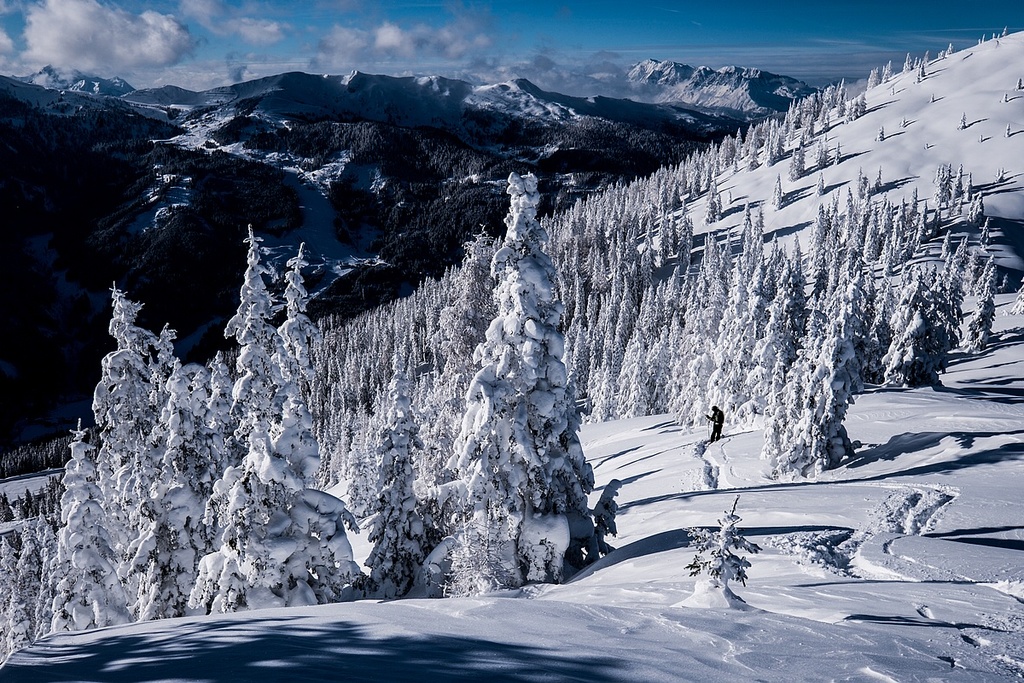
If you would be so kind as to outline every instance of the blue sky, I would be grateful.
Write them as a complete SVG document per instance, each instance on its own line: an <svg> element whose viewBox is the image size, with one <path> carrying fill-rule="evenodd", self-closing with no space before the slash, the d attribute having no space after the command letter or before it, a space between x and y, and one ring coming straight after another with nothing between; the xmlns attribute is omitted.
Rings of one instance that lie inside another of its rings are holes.
<svg viewBox="0 0 1024 683"><path fill-rule="evenodd" d="M911 0L887 1L705 0L699 3L668 0L639 3L605 0L582 2L435 2L428 0L369 2L361 0L154 0L0 0L0 73L26 75L47 64L108 77L118 74L137 87L173 84L200 89L290 70L331 73L439 74L487 82L522 76L548 87L580 95L613 94L627 66L648 57L719 67L732 64L756 67L801 78L816 85L837 78L858 79L891 58L900 65L906 53L936 52L952 42L959 49L1008 26L1011 31L1024 29L1024 4L1017 0L990 0L980 3Z"/></svg>

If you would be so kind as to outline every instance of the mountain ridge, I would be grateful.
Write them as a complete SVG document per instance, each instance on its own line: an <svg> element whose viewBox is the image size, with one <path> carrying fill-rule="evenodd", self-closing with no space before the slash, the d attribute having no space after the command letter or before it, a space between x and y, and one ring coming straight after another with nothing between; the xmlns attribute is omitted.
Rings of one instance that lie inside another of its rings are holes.
<svg viewBox="0 0 1024 683"><path fill-rule="evenodd" d="M120 97L134 91L136 89L120 77L105 78L83 73L75 69L68 71L61 71L51 65L47 65L35 73L22 77L14 77L18 80L56 90L65 90L112 97Z"/></svg>
<svg viewBox="0 0 1024 683"><path fill-rule="evenodd" d="M817 90L796 79L755 68L728 66L716 70L705 66L696 67L668 60L647 59L635 64L628 73L628 80L638 88L638 94L656 103L674 103L685 102L698 108L754 116L765 116L786 111L791 102L813 93Z"/></svg>

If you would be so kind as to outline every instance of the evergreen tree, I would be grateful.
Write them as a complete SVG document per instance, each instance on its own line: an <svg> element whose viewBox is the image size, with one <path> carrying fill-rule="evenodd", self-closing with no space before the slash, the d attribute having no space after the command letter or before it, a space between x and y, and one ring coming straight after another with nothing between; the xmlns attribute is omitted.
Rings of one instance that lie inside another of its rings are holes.
<svg viewBox="0 0 1024 683"><path fill-rule="evenodd" d="M162 454L159 475L151 485L148 497L152 503L151 520L132 547L134 570L141 578L133 611L139 620L185 616L190 591L195 582L199 559L213 550L213 530L206 524L202 511L212 492L212 484L219 473L213 469L215 461L205 429L210 376L202 365L175 366L167 383L167 403L163 410L160 429L156 438Z"/></svg>
<svg viewBox="0 0 1024 683"><path fill-rule="evenodd" d="M781 209L784 204L784 195L781 183L781 177L777 175L773 191L771 203L775 209Z"/></svg>
<svg viewBox="0 0 1024 683"><path fill-rule="evenodd" d="M789 178L793 183L803 177L806 169L806 153L802 136L793 151L790 161L789 170Z"/></svg>
<svg viewBox="0 0 1024 683"><path fill-rule="evenodd" d="M100 436L101 445L96 456L96 483L100 487L95 499L105 512L104 528L110 532L109 544L115 558L115 567L120 564L135 531L128 520L140 499L133 488L143 466L142 458L150 453L148 439L158 419L150 384L154 376L150 364L152 350L157 341L153 334L137 326L135 322L142 306L128 299L123 292L114 288L112 292L113 312L108 331L117 343L117 349L103 357L101 364L101 377L95 389L92 408Z"/></svg>
<svg viewBox="0 0 1024 683"><path fill-rule="evenodd" d="M757 553L761 550L759 546L749 541L742 535L737 527L741 519L736 513L739 496L737 496L731 510L726 512L724 517L719 520L719 527L717 531L701 528L689 528L691 545L697 553L693 560L686 568L690 570L691 576L696 576L705 572L707 576L706 583L696 589L692 604L696 604L702 600L700 596L701 591L721 593L727 602L744 602L728 587L731 581L738 581L745 586L747 578L746 570L751 566L748 560L736 552Z"/></svg>
<svg viewBox="0 0 1024 683"><path fill-rule="evenodd" d="M312 419L302 395L293 362L279 334L268 324L272 303L261 275L267 270L260 263L259 242L250 229L248 263L237 315L230 320L225 334L235 337L241 346L237 362L238 376L233 391L234 409L238 422L234 439L246 449L241 465L229 467L214 485L209 516L216 513L221 529L217 550L202 558L188 605L212 612L227 612L271 606L308 605L341 599L357 572L343 524L353 522L343 503L329 495L306 487L319 467L319 446L312 432Z"/></svg>
<svg viewBox="0 0 1024 683"><path fill-rule="evenodd" d="M934 273L926 274L919 269L914 269L908 274L891 322L893 337L890 347L884 359L886 383L909 386L922 386L938 383L938 372L944 370L949 350L956 346L960 319L959 310L961 296L944 282L937 285Z"/></svg>
<svg viewBox="0 0 1024 683"><path fill-rule="evenodd" d="M273 303L262 276L271 272L261 263L260 250L261 238L256 237L249 226L248 239L247 265L240 293L240 304L235 314L226 325L225 336L235 338L240 348L236 363L237 378L232 391L232 411L236 426L233 436L237 448L244 453L248 445L248 437L254 429L262 428L265 432L280 407L278 391L283 380L281 366L276 360L284 356L281 338L270 324Z"/></svg>
<svg viewBox="0 0 1024 683"><path fill-rule="evenodd" d="M106 530L106 519L99 502L102 496L97 480L99 475L94 453L96 449L84 441L86 432L78 428L71 446L71 459L66 466L63 481L65 491L61 500L61 527L57 539L57 553L52 570L54 576L59 577L53 600L51 630L55 632L84 630L126 623L131 619L127 606L127 598L115 572L116 557Z"/></svg>
<svg viewBox="0 0 1024 683"><path fill-rule="evenodd" d="M1024 283L1023 283L1017 294L1013 303L1007 313L1009 315L1020 315L1024 314Z"/></svg>
<svg viewBox="0 0 1024 683"><path fill-rule="evenodd" d="M390 406L385 421L386 425L380 436L381 488L379 511L368 538L374 545L365 563L370 568L369 581L371 592L385 598L402 597L411 589L426 556L431 549L423 517L419 512L420 505L414 490L415 473L414 468L415 451L422 449L423 444L418 435L418 427L411 405L408 382L395 354L395 373L389 391Z"/></svg>
<svg viewBox="0 0 1024 683"><path fill-rule="evenodd" d="M3 648L9 654L28 646L35 640L38 630L36 605L43 597L40 588L44 581L43 551L39 544L39 533L36 527L47 522L40 519L24 524L22 528L20 550L16 564L10 573L5 573L11 583L9 600L6 610L6 625Z"/></svg>
<svg viewBox="0 0 1024 683"><path fill-rule="evenodd" d="M11 633L0 634L0 664L10 654L24 646L19 631L14 622L20 619L16 612L20 606L13 602L15 585L4 585L0 591L0 620ZM13 584L12 580L17 574L18 550L14 547L13 540L5 536L0 536L0 571L6 578L6 584Z"/></svg>
<svg viewBox="0 0 1024 683"><path fill-rule="evenodd" d="M851 281L845 292L838 292L842 300L831 306L833 313L830 323L813 334L787 377L785 389L767 425L762 457L768 460L773 477L799 476L810 477L837 466L841 459L853 451L843 424L848 407L854 400L854 395L862 389L862 373L856 349L865 328L861 314L863 307L863 286L861 276Z"/></svg>
<svg viewBox="0 0 1024 683"><path fill-rule="evenodd" d="M975 310L968 321L966 338L964 346L968 351L979 352L987 348L995 315L995 308L994 299L996 287L993 261L990 256L989 263L992 267L986 270Z"/></svg>
<svg viewBox="0 0 1024 683"><path fill-rule="evenodd" d="M463 516L465 527L478 536L471 544L482 558L497 550L501 555L499 575L511 586L527 581L561 579L564 557L573 554L571 525L575 518L587 518L586 496L593 489L593 476L578 439L579 416L562 357L564 340L558 329L563 308L555 298L555 270L541 246L547 235L535 218L539 197L536 177L512 174L508 180L512 206L506 219L507 233L504 244L494 256L492 271L498 284L495 293L497 313L475 355L482 367L471 382L458 449L450 464L464 485Z"/></svg>
<svg viewBox="0 0 1024 683"><path fill-rule="evenodd" d="M278 363L283 369L284 374L299 386L304 399L308 400L314 373L310 352L311 347L321 341L321 334L319 329L309 318L306 313L308 295L303 282L302 269L309 264L305 257L305 243L299 245L298 254L287 262L288 270L285 275L286 287L284 293L286 308L286 319L277 330L283 344L278 347Z"/></svg>
<svg viewBox="0 0 1024 683"><path fill-rule="evenodd" d="M713 180L707 193L705 215L705 224L711 225L720 219L722 211L722 206L715 182Z"/></svg>

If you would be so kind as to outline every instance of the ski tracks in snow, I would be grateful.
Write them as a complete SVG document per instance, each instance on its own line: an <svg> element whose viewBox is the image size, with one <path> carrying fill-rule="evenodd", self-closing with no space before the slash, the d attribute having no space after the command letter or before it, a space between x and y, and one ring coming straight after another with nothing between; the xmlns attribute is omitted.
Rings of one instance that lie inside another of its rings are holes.
<svg viewBox="0 0 1024 683"><path fill-rule="evenodd" d="M715 490L719 488L719 480L720 466L707 452L709 443L705 441L696 441L690 448L690 456L702 463L701 472L694 478L698 478L693 489L696 490Z"/></svg>
<svg viewBox="0 0 1024 683"><path fill-rule="evenodd" d="M800 556L810 563L824 567L838 574L868 579L913 581L934 580L960 580L966 577L955 576L952 572L929 565L918 558L900 554L895 547L900 539L920 535L932 529L942 510L960 494L954 487L935 485L882 485L893 491L869 513L867 520L856 530L837 529L822 531L793 533L766 539L769 545Z"/></svg>
<svg viewBox="0 0 1024 683"><path fill-rule="evenodd" d="M932 529L942 510L960 494L954 487L937 485L901 485L894 486L891 494L872 511L866 524L848 540L855 549L849 560L853 573L864 578L890 579L916 581L969 579L929 563L918 554L903 554L897 548L900 540L909 536L918 536Z"/></svg>

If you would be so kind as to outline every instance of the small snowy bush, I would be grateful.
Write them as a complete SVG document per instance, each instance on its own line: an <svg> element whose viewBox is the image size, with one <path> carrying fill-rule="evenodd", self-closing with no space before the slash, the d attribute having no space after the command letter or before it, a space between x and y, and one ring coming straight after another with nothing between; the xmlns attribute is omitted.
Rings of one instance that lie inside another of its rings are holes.
<svg viewBox="0 0 1024 683"><path fill-rule="evenodd" d="M734 597L728 585L731 580L737 580L745 586L747 578L746 569L751 566L744 556L737 555L735 550L755 554L760 552L760 547L746 539L736 527L742 519L735 513L739 498L737 495L732 507L719 522L720 528L716 531L699 528L690 528L691 544L698 553L687 567L692 577L706 573L708 587L719 590L728 597Z"/></svg>

